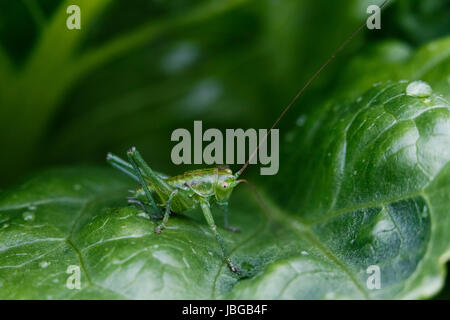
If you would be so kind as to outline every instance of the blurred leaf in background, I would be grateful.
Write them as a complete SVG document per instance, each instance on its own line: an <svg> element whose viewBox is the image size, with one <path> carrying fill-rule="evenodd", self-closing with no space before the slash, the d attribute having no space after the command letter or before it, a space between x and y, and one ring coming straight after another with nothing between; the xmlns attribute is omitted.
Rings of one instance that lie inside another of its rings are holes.
<svg viewBox="0 0 450 320"><path fill-rule="evenodd" d="M269 127L280 107L356 26L365 15L356 1L347 1L343 4L326 1L261 1L239 0L186 2L139 1L135 2L102 0L88 1L60 1L24 0L1 2L0 49L0 97L1 145L11 156L1 157L2 185L6 185L33 169L59 163L102 162L106 151L122 151L131 144L137 144L153 164L165 170L175 171L169 162L170 134L174 128L192 126L193 119L202 119L207 127ZM82 29L78 31L65 28L66 7L74 2L82 8ZM327 81L325 75L318 83ZM340 28L328 28L334 24Z"/></svg>
<svg viewBox="0 0 450 320"><path fill-rule="evenodd" d="M422 1L418 0L397 0L394 6L383 15L384 20L383 27L389 30L389 34L393 37L400 38L414 45L420 45L449 33L450 27L450 5L449 1L435 0Z"/></svg>
<svg viewBox="0 0 450 320"><path fill-rule="evenodd" d="M130 144L136 144L156 167L173 172L180 172L186 168L173 168L169 160L171 131L179 127L191 128L193 119L202 119L207 127L268 127L282 108L306 80L366 17L365 8L374 1L346 1L342 3L319 0L254 1L248 0L173 1L169 3L161 1L87 0L68 1L48 0L2 0L0 7L0 145L8 154L0 158L1 185L5 186L38 167L67 163L94 162L103 163L105 151L123 152ZM315 104L321 95L316 92L331 90L347 59L360 49L377 59L379 55L389 55L392 62L405 58L412 47L448 33L448 2L439 0L425 1L396 0L383 15L383 29L360 36L317 80L296 108L300 110ZM82 27L80 31L68 30L65 25L68 4L78 4L82 9ZM390 37L399 38L386 43L382 40Z"/></svg>

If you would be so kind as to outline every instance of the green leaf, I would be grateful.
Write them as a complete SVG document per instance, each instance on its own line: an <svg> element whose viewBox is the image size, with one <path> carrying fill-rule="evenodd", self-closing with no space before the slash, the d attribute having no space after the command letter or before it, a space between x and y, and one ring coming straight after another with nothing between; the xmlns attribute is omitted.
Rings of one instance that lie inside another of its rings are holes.
<svg viewBox="0 0 450 320"><path fill-rule="evenodd" d="M0 298L60 299L75 298L205 298L218 297L229 291L238 278L229 271L222 261L219 247L198 211L185 216L175 216L170 219L168 228L159 235L153 232L156 224L135 208L127 207L124 200L131 185L122 181L110 170L88 169L84 168L52 171L38 175L21 186L2 195L0 202ZM290 249L280 250L277 239L261 210L249 203L240 195L241 202L233 201L231 222L245 227L245 232L233 235L221 230L233 255L244 270L244 276L251 276L260 270L264 264L276 257L284 257ZM66 273L69 266L79 266L81 273L81 290L66 288L66 282L70 275ZM270 241L271 245L265 248L264 241ZM248 254L257 250L259 255Z"/></svg>
<svg viewBox="0 0 450 320"><path fill-rule="evenodd" d="M308 258L299 256L273 265L255 278L235 287L235 292L245 292L241 297L269 297L273 291L272 283L277 283L283 290L282 298L318 298L310 292L316 292L330 298L421 298L431 296L442 287L445 261L450 257L448 208L450 204L449 182L450 172L450 111L448 102L438 94L422 97L407 95L408 81L377 83L371 89L351 103L326 105L288 134L284 152L281 156L280 171L270 193L274 203L282 204L283 211L272 209L281 217L292 215L291 227L302 238L308 238L311 245L322 252L326 262L312 263ZM367 268L376 264L381 270L381 289L372 291L366 288Z"/></svg>
<svg viewBox="0 0 450 320"><path fill-rule="evenodd" d="M266 196L261 208L246 188L236 190L231 202L231 222L244 230L235 235L219 228L231 253L231 259L243 270L240 275L231 273L221 259L219 248L200 213L196 211L171 217L168 228L159 235L154 233L155 222L148 220L141 211L125 205L126 190L134 186L120 179L109 170L81 168L46 172L3 194L0 199L0 298L148 298L152 299L258 298L330 299L339 298L423 298L435 294L443 284L444 265L450 254L449 238L450 172L450 104L435 92L428 96L412 95L406 81L379 83L352 103L327 105L291 133L275 185L266 188L271 200ZM374 264L381 269L381 289L368 289L368 268ZM81 290L69 289L66 284L71 274L67 273L69 266L79 266L81 274ZM218 225L222 226L220 212L214 210Z"/></svg>

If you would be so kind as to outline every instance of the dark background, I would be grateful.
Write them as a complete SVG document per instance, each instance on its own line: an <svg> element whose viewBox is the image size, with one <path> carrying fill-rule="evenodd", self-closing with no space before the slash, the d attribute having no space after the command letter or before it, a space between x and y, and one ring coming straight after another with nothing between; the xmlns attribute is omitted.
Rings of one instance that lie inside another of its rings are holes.
<svg viewBox="0 0 450 320"><path fill-rule="evenodd" d="M0 186L5 187L32 172L48 166L78 164L103 164L106 152L111 151L122 154L132 145L136 145L154 168L172 174L186 170L171 164L170 151L174 144L169 138L175 128L193 129L193 120L203 120L204 128L269 128L282 109L312 74L330 55L367 17L367 4L383 2L355 0L337 1L319 0L229 0L225 1L99 0L60 1L56 0L0 0ZM325 71L291 111L290 118L315 105L336 86L336 77L348 59L389 38L401 43L409 50L447 33L450 28L450 13L448 0L397 0L382 14L382 29L373 31L365 29ZM78 4L81 8L82 30L69 30L65 27L66 9L69 4ZM292 125L292 121L284 119L280 128Z"/></svg>

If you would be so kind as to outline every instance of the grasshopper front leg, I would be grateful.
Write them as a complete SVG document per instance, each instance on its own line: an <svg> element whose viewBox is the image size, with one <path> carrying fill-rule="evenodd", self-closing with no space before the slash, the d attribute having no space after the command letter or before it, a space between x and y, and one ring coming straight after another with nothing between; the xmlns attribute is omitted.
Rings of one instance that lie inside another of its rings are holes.
<svg viewBox="0 0 450 320"><path fill-rule="evenodd" d="M205 218L212 231L216 237L217 240L221 248L223 257L228 266L232 272L240 272L240 270L235 266L234 266L229 257L228 254L225 244L221 236L217 230L212 214L210 210L210 206L208 202L205 200L200 200L200 205Z"/></svg>
<svg viewBox="0 0 450 320"><path fill-rule="evenodd" d="M229 210L228 209L228 203L226 203L221 205L220 205L224 211L224 225L225 229L231 232L240 232L241 229L238 227L231 226L229 223L228 214Z"/></svg>

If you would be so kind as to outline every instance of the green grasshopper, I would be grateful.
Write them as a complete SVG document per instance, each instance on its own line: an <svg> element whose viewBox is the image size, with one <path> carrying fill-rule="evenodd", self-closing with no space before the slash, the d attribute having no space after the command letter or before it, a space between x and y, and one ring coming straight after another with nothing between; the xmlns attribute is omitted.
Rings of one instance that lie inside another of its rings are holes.
<svg viewBox="0 0 450 320"><path fill-rule="evenodd" d="M224 220L225 228L234 232L240 230L228 224L228 201L234 188L240 183L246 181L242 179L238 180L241 170L234 175L229 168L210 168L188 171L181 175L169 177L153 171L147 164L134 146L127 152L129 163L117 156L108 152L107 160L111 165L134 179L140 183L137 189L132 191L133 195L128 198L128 202L136 205L143 209L152 219L162 219L161 223L155 228L155 232L159 233L166 227L171 212L178 213L200 207L206 220L221 248L224 259L232 272L239 272L238 268L232 263L228 255L225 244L215 224L210 208L211 204L215 202L225 210Z"/></svg>
<svg viewBox="0 0 450 320"><path fill-rule="evenodd" d="M237 179L246 168L268 136L291 107L315 79L336 56L339 52L343 50L364 27L364 23L344 42L312 76L283 110L275 122L241 169L233 175L231 169L211 168L188 171L181 175L169 177L153 171L143 159L138 151L133 147L127 152L129 163L110 153L107 156L107 160L111 165L133 178L141 184L133 192L133 196L128 198L129 202L138 206L148 213L151 218L163 220L155 229L155 233L159 233L166 227L171 212L178 213L191 209L200 207L206 220L217 239L222 251L223 257L232 272L239 272L239 269L230 260L223 240L216 227L210 208L211 204L215 202L224 208L225 214L225 228L231 231L239 230L228 225L228 201L235 187L242 182L248 183L245 179ZM390 0L386 0L382 5L383 8ZM252 191L256 191L252 186ZM164 214L161 209L164 208Z"/></svg>

